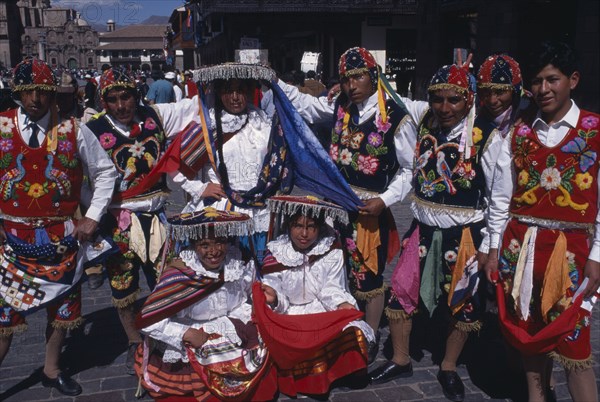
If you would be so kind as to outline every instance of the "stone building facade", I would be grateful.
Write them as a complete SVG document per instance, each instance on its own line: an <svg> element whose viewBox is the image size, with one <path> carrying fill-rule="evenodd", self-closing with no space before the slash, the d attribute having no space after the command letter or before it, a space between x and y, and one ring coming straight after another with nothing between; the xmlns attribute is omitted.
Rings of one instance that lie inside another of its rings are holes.
<svg viewBox="0 0 600 402"><path fill-rule="evenodd" d="M53 67L59 67L73 69L84 69L96 67L95 49L98 45L98 33L74 10L62 8L50 8L50 0L19 0L17 4L23 29L21 37L21 57L35 57L45 60Z"/></svg>
<svg viewBox="0 0 600 402"><path fill-rule="evenodd" d="M15 39L21 36L23 29L19 15L19 10L17 6L17 0L7 0L5 1L0 1L0 70L5 69L9 69L21 60L21 50L20 41Z"/></svg>

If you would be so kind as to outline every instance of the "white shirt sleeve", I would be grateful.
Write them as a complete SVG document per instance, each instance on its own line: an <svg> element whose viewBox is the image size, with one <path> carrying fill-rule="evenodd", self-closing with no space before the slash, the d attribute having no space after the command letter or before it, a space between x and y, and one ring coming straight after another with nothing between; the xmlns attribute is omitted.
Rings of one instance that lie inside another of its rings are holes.
<svg viewBox="0 0 600 402"><path fill-rule="evenodd" d="M512 163L511 140L509 135L502 143L497 160L493 178L493 184L491 191L487 229L489 233L489 248L498 248L502 231L509 218L509 208L515 181L515 174Z"/></svg>
<svg viewBox="0 0 600 402"><path fill-rule="evenodd" d="M283 314L288 310L290 304L289 300L282 290L282 272L277 272L265 275L264 274L263 281L264 283L274 289L277 295L278 302L276 306L273 307L273 311L278 313Z"/></svg>
<svg viewBox="0 0 600 402"><path fill-rule="evenodd" d="M190 180L186 176L179 172L174 172L169 174L174 184L180 187L189 194L192 198L192 202L195 203L199 202L202 198L201 196L204 191L209 183L210 182L204 182L199 179Z"/></svg>
<svg viewBox="0 0 600 402"><path fill-rule="evenodd" d="M114 186L117 176L117 172L113 163L109 158L97 139L88 127L84 125L79 127L77 135L77 146L79 154L83 164L89 175L89 181L93 193L90 205L86 213L86 217L98 222L107 209L112 198Z"/></svg>
<svg viewBox="0 0 600 402"><path fill-rule="evenodd" d="M165 131L165 135L169 138L173 137L183 130L192 120L200 124L199 109L199 103L197 95L190 99L182 99L181 101L174 103L170 103L156 104L152 106L155 109L162 120L163 127Z"/></svg>
<svg viewBox="0 0 600 402"><path fill-rule="evenodd" d="M184 349L183 340L184 333L192 326L177 322L170 318L166 318L141 330L142 332L152 338L163 342L181 351Z"/></svg>
<svg viewBox="0 0 600 402"><path fill-rule="evenodd" d="M322 122L332 121L335 102L328 103L327 97L315 97L309 94L305 94L300 92L297 87L287 84L281 80L278 80L278 84L298 112L308 123L312 124Z"/></svg>
<svg viewBox="0 0 600 402"><path fill-rule="evenodd" d="M425 114L429 108L429 103L424 101L413 100L405 97L399 97L405 105L408 112L410 116L413 120L417 126L418 126Z"/></svg>
<svg viewBox="0 0 600 402"><path fill-rule="evenodd" d="M319 299L327 311L332 311L337 309L340 304L347 303L357 307L356 301L347 290L345 270L345 263L342 249L337 249L332 251L321 259L324 261L319 261L319 265L323 266L325 282L319 293Z"/></svg>
<svg viewBox="0 0 600 402"><path fill-rule="evenodd" d="M400 166L397 173L390 183L387 189L379 196L388 208L396 202L403 201L412 189L412 175L414 154L417 138L417 126L413 119L409 117L398 126L394 135L394 141L396 152L396 156Z"/></svg>

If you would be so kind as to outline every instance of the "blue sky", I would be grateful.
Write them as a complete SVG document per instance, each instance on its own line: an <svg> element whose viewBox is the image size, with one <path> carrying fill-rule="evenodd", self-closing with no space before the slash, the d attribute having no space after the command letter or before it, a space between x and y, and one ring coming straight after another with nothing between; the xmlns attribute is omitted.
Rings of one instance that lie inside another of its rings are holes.
<svg viewBox="0 0 600 402"><path fill-rule="evenodd" d="M104 25L108 19L114 20L118 26L122 26L139 23L153 15L169 16L175 8L185 4L185 0L77 0L51 0L52 7L61 7L75 9L79 11L84 19L90 23L99 24Z"/></svg>

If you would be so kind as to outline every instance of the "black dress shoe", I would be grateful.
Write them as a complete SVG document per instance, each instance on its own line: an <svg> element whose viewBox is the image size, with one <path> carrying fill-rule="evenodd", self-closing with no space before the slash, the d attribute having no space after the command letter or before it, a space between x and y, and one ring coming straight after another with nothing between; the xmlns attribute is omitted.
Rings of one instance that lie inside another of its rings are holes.
<svg viewBox="0 0 600 402"><path fill-rule="evenodd" d="M57 389L61 393L65 395L71 396L75 396L81 394L82 389L78 382L74 380L69 376L63 372L60 372L56 378L52 379L48 377L42 372L41 375L41 382L44 387L51 387Z"/></svg>
<svg viewBox="0 0 600 402"><path fill-rule="evenodd" d="M373 342L369 342L368 345L367 358L368 356L368 365L370 365L375 362L376 359L379 351L380 334L378 331L376 334L375 341Z"/></svg>
<svg viewBox="0 0 600 402"><path fill-rule="evenodd" d="M386 383L395 379L400 378L409 377L413 375L412 365L410 362L405 365L399 365L391 361L387 361L382 365L377 368L368 374L373 385Z"/></svg>
<svg viewBox="0 0 600 402"><path fill-rule="evenodd" d="M93 290L98 288L101 287L104 282L104 278L103 274L99 273L97 274L89 274L88 277L88 287Z"/></svg>
<svg viewBox="0 0 600 402"><path fill-rule="evenodd" d="M440 370L438 373L437 378L441 385L445 396L448 399L455 402L462 402L464 399L464 386L461 380L456 371L446 371Z"/></svg>

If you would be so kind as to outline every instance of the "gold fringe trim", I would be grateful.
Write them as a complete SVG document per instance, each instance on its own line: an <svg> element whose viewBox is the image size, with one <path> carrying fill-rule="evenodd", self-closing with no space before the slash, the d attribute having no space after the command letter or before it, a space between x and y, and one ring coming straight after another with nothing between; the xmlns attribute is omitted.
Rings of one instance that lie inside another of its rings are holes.
<svg viewBox="0 0 600 402"><path fill-rule="evenodd" d="M71 330L76 328L83 324L85 320L84 320L83 316L78 318L72 321L65 321L53 320L51 323L52 327L58 329Z"/></svg>
<svg viewBox="0 0 600 402"><path fill-rule="evenodd" d="M467 323L459 321L455 321L454 325L456 329L457 329L462 332L479 332L481 329L483 325L481 321L477 321L472 323Z"/></svg>
<svg viewBox="0 0 600 402"><path fill-rule="evenodd" d="M514 87L510 84L503 84L487 82L482 82L484 83L478 83L477 86L479 88L488 88L496 90L508 90L513 91Z"/></svg>
<svg viewBox="0 0 600 402"><path fill-rule="evenodd" d="M367 302L376 297L384 294L387 288L385 284L381 287L370 291L365 292L359 291L357 290L353 292L353 296L358 300L363 301L367 301Z"/></svg>
<svg viewBox="0 0 600 402"><path fill-rule="evenodd" d="M471 207L465 207L454 205L441 204L421 199L414 192L411 196L414 203L417 208L425 209L429 209L431 214L442 213L451 213L465 217L472 217L478 212L484 210Z"/></svg>
<svg viewBox="0 0 600 402"><path fill-rule="evenodd" d="M549 353L548 352L548 356L568 370L583 370L591 368L594 362L594 358L590 355L587 359L580 360L570 359L557 353L553 351Z"/></svg>
<svg viewBox="0 0 600 402"><path fill-rule="evenodd" d="M465 88L454 84L446 83L440 83L438 84L434 84L428 87L428 92L434 92L438 90L454 90L458 92L464 96L466 96L469 90Z"/></svg>
<svg viewBox="0 0 600 402"><path fill-rule="evenodd" d="M358 68L347 70L346 73L342 74L343 77L347 77L355 75L359 75L364 73L368 73L370 70L369 68L365 67L360 67L362 68Z"/></svg>
<svg viewBox="0 0 600 402"><path fill-rule="evenodd" d="M101 94L102 97L111 90L115 88L120 88L131 89L136 90L136 87L134 83L127 82L123 81L117 81L113 83L108 85L102 89Z"/></svg>
<svg viewBox="0 0 600 402"><path fill-rule="evenodd" d="M404 310L400 310L392 309L386 306L385 310L385 314L389 321L407 320L412 318L413 316L419 312L416 308L412 313L408 314Z"/></svg>
<svg viewBox="0 0 600 402"><path fill-rule="evenodd" d="M22 324L12 327L4 328L0 328L0 338L7 338L12 335L15 334L24 332L28 327L28 325L26 324Z"/></svg>
<svg viewBox="0 0 600 402"><path fill-rule="evenodd" d="M136 302L140 293L141 293L141 289L139 289L135 291L135 292L128 296L122 299L115 299L113 296L112 299L113 305L117 308L124 308Z"/></svg>
<svg viewBox="0 0 600 402"><path fill-rule="evenodd" d="M39 84L22 84L18 85L14 85L12 89L13 92L25 91L36 90L41 90L55 92L57 91L57 86L53 85Z"/></svg>

